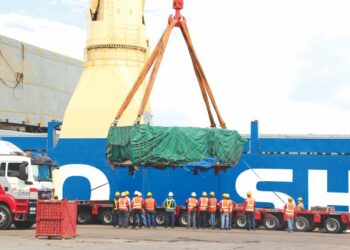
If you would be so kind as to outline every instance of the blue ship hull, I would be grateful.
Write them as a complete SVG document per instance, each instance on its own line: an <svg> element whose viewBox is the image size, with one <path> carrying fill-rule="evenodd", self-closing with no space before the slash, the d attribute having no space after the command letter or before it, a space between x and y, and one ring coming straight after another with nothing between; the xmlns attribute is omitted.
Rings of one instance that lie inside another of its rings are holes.
<svg viewBox="0 0 350 250"><path fill-rule="evenodd" d="M303 197L305 206L309 208L313 206L333 206L340 211L349 211L350 201L350 174L350 139L327 139L258 138L258 124L253 121L251 136L245 146L243 154L237 166L231 168L216 176L213 169L196 175L183 168L168 168L164 170L158 170L151 168L142 168L130 175L128 168L117 168L113 172L105 159L106 139L60 139L56 147L50 149L50 138L49 142L49 155L56 160L65 174L62 189L63 197L69 199L87 200L94 199L100 200L113 199L114 192L128 190L132 193L135 189L145 194L150 190L159 202L164 200L169 191L173 191L178 204L183 204L192 191L199 194L203 191L214 191L217 196L228 192L236 203L241 203L247 191L252 191L259 207L282 207L289 196L294 198ZM31 143L26 137L21 140L14 138L2 138L6 140L12 141L22 148L29 149L31 144L38 146L33 138Z"/></svg>

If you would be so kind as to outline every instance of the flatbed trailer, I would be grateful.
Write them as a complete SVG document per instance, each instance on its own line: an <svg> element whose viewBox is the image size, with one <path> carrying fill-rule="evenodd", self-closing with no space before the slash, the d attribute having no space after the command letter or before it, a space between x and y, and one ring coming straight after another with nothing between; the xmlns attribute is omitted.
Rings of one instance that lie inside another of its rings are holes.
<svg viewBox="0 0 350 250"><path fill-rule="evenodd" d="M350 213L346 212L340 212L334 211L334 208L324 208L322 212L317 208L314 210L304 210L295 212L294 227L294 231L305 232L309 232L313 231L317 228L328 233L340 233L345 231L350 228ZM96 217L101 224L107 225L112 224L112 217L113 201L80 201L78 204L78 224L86 224L90 223L93 217ZM285 230L287 227L287 222L284 217L284 209L264 208L256 208L254 216L257 228L263 228L267 230ZM232 226L238 229L247 229L247 221L244 213L243 204L236 204L232 212ZM187 208L183 206L177 206L175 212L177 226L187 226ZM165 226L165 208L159 205L156 209L156 224L159 226ZM219 210L216 215L216 227L220 227ZM129 215L129 222L132 223L132 217Z"/></svg>

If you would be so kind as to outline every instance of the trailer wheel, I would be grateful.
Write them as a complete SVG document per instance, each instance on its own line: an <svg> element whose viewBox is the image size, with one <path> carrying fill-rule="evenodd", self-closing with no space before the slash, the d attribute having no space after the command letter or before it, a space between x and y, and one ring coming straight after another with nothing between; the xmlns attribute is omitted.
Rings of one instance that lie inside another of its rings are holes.
<svg viewBox="0 0 350 250"><path fill-rule="evenodd" d="M188 225L187 217L187 213L181 213L178 219L179 223L180 226L185 227Z"/></svg>
<svg viewBox="0 0 350 250"><path fill-rule="evenodd" d="M35 223L35 221L29 219L25 221L15 221L13 222L14 226L18 229L30 229Z"/></svg>
<svg viewBox="0 0 350 250"><path fill-rule="evenodd" d="M165 224L165 213L163 212L157 212L156 215L155 219L157 227L158 226L164 226Z"/></svg>
<svg viewBox="0 0 350 250"><path fill-rule="evenodd" d="M339 233L341 229L341 226L339 221L335 218L328 218L324 223L324 227L326 231L326 232L331 233Z"/></svg>
<svg viewBox="0 0 350 250"><path fill-rule="evenodd" d="M89 224L91 221L91 215L89 211L87 210L80 210L78 213L77 220L78 224Z"/></svg>
<svg viewBox="0 0 350 250"><path fill-rule="evenodd" d="M266 217L265 218L263 222L264 226L267 230L278 230L280 227L280 223L278 219L278 218L273 215L270 215Z"/></svg>
<svg viewBox="0 0 350 250"><path fill-rule="evenodd" d="M101 224L106 225L111 225L113 220L113 216L112 211L108 210L103 210L99 215L99 222L100 220Z"/></svg>
<svg viewBox="0 0 350 250"><path fill-rule="evenodd" d="M247 219L245 215L239 215L241 216L237 216L235 219L235 222L236 228L242 229L246 229L248 224L247 221Z"/></svg>
<svg viewBox="0 0 350 250"><path fill-rule="evenodd" d="M309 231L310 225L310 223L308 219L302 216L298 216L295 221L295 227L296 231L305 232Z"/></svg>
<svg viewBox="0 0 350 250"><path fill-rule="evenodd" d="M11 226L12 222L12 216L8 208L4 205L0 205L0 230L5 230L9 228Z"/></svg>

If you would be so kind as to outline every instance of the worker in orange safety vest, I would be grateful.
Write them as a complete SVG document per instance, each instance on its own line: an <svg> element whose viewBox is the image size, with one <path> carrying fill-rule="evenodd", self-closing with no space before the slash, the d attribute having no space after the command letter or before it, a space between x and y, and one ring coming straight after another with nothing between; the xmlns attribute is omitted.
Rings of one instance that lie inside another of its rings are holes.
<svg viewBox="0 0 350 250"><path fill-rule="evenodd" d="M156 228L155 222L156 200L152 197L152 193L150 192L147 193L147 198L145 201L145 206L147 221L147 225L149 229L152 225L153 228Z"/></svg>
<svg viewBox="0 0 350 250"><path fill-rule="evenodd" d="M287 219L288 227L288 231L291 232L293 231L293 223L295 212L295 205L292 198L290 197L289 196L287 204L284 207L284 219Z"/></svg>
<svg viewBox="0 0 350 250"><path fill-rule="evenodd" d="M209 219L209 223L212 228L215 228L216 215L217 207L217 199L215 198L215 194L214 192L210 192L210 197L208 201L208 207Z"/></svg>
<svg viewBox="0 0 350 250"><path fill-rule="evenodd" d="M227 196L228 197L230 206L229 207L229 221L228 228L231 229L232 229L232 225L233 223L232 218L233 214L232 213L235 206L235 204L231 198L230 200L230 196L228 193Z"/></svg>
<svg viewBox="0 0 350 250"><path fill-rule="evenodd" d="M142 228L142 210L145 204L144 201L140 195L141 194L137 191L135 191L134 196L134 197L131 202L131 204L133 215L133 224L132 228L135 228L138 223L139 228Z"/></svg>
<svg viewBox="0 0 350 250"><path fill-rule="evenodd" d="M199 228L203 228L207 227L207 216L208 204L209 200L206 192L202 192L202 197L198 200L198 204L197 206L199 210Z"/></svg>
<svg viewBox="0 0 350 250"><path fill-rule="evenodd" d="M190 228L192 221L193 228L197 227L196 226L196 210L198 202L198 201L196 198L196 194L197 193L193 192L191 193L191 197L187 199L185 203L186 203L187 209L187 228Z"/></svg>
<svg viewBox="0 0 350 250"><path fill-rule="evenodd" d="M123 227L126 228L128 227L128 220L129 216L130 206L128 199L126 197L126 193L124 192L122 192L121 196L122 196L118 201L118 212L119 216L118 220L119 224L119 228Z"/></svg>
<svg viewBox="0 0 350 250"><path fill-rule="evenodd" d="M228 194L225 193L222 195L223 199L218 203L219 209L220 207L221 223L221 230L225 229L228 230L229 228L229 214L231 202L230 202Z"/></svg>
<svg viewBox="0 0 350 250"><path fill-rule="evenodd" d="M243 205L244 211L247 221L248 226L248 230L252 230L251 229L255 230L256 227L254 215L255 213L255 209L256 203L254 199L252 198L252 194L249 190L249 192L247 192L247 197L244 201Z"/></svg>
<svg viewBox="0 0 350 250"><path fill-rule="evenodd" d="M116 191L118 192L115 192L115 196L113 204L112 219L112 223L113 227L116 227L118 224L118 201L120 197L120 192Z"/></svg>

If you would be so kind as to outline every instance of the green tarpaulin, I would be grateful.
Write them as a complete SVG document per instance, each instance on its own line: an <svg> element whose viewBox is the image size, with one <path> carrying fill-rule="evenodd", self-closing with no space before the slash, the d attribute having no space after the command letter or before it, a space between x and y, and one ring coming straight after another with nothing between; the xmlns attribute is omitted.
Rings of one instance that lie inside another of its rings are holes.
<svg viewBox="0 0 350 250"><path fill-rule="evenodd" d="M109 129L107 150L106 155L108 160L115 165L120 164L125 164L128 160L129 164L140 166L180 166L188 163L201 161L208 157L212 157L217 158L220 165L225 166L232 166L237 163L241 155L243 146L246 141L237 131L212 128L174 127L164 127L144 125L133 125L135 126L119 127L113 126Z"/></svg>

